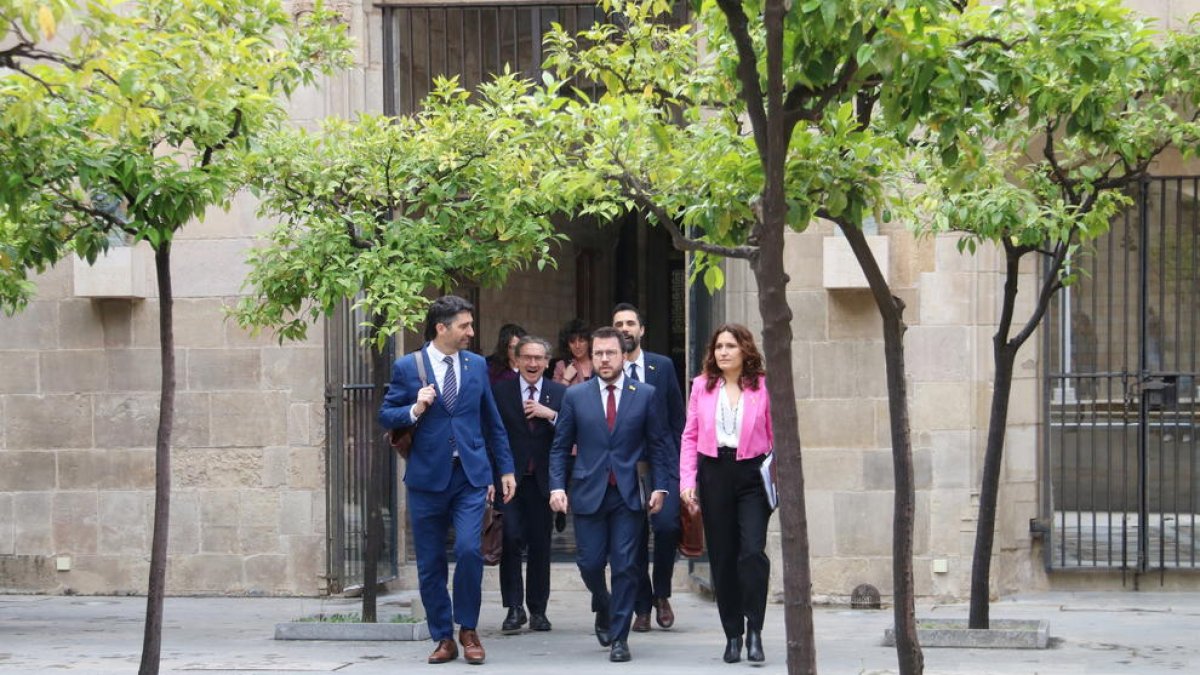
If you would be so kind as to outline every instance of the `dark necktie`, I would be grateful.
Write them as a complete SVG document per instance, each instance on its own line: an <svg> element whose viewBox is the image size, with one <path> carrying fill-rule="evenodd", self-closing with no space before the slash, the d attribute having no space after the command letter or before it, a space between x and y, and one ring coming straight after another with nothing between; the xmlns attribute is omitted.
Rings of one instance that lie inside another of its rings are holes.
<svg viewBox="0 0 1200 675"><path fill-rule="evenodd" d="M458 393L458 385L452 356L445 356L443 360L447 367L447 371L444 377L442 396L443 394L443 402L448 411L453 412Z"/></svg>
<svg viewBox="0 0 1200 675"><path fill-rule="evenodd" d="M636 361L630 365L630 372L629 377L634 381L640 381L637 368L638 368Z"/></svg>
<svg viewBox="0 0 1200 675"><path fill-rule="evenodd" d="M535 463L532 454L528 459L526 470L526 475L533 475L535 472ZM527 401L536 401L536 388L532 385L527 385L528 395ZM527 418L527 425L531 432L535 429L535 421L531 418Z"/></svg>
<svg viewBox="0 0 1200 675"><path fill-rule="evenodd" d="M615 426L616 416L615 385L610 384L606 386L608 393L606 407L606 418L608 430L611 432ZM609 485L616 485L616 480L615 473L610 469L608 480Z"/></svg>

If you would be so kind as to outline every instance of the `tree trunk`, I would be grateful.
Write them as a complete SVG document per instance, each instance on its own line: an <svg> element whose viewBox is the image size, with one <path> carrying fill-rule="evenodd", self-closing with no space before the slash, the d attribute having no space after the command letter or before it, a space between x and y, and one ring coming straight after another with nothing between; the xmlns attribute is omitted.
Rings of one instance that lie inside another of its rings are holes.
<svg viewBox="0 0 1200 675"><path fill-rule="evenodd" d="M763 351L768 370L767 386L772 415L780 496L779 513L782 542L788 675L810 675L816 673L816 658L812 604L812 577L809 549L804 480L792 364L792 313L786 299L787 276L783 264L783 225L766 227L759 255L753 264L758 290L758 304L763 323Z"/></svg>
<svg viewBox="0 0 1200 675"><path fill-rule="evenodd" d="M905 367L903 301L893 295L857 224L838 222L839 227L845 235L867 279L882 318L893 460L894 484L893 541L893 583L896 648L899 668L901 675L918 675L923 672L923 656L917 634L915 611L915 591L913 579L913 532L915 516L915 491Z"/></svg>
<svg viewBox="0 0 1200 675"><path fill-rule="evenodd" d="M990 412L988 435L984 463L971 576L971 592L969 614L969 629L987 629L989 625L990 587L990 573L1000 478L1016 350L1008 348L1005 337L998 332L994 339L995 380Z"/></svg>
<svg viewBox="0 0 1200 675"><path fill-rule="evenodd" d="M362 622L377 623L378 569L383 547L382 503L384 491L389 482L386 469L389 465L387 453L393 452L390 445L384 441L383 430L372 427L375 432L370 435L367 484L367 533L364 550L364 563L362 601ZM390 378L390 363L383 349L373 348L371 352L372 364L371 368L374 387L378 401L382 401L383 393Z"/></svg>
<svg viewBox="0 0 1200 675"><path fill-rule="evenodd" d="M170 490L170 448L173 426L175 390L176 386L173 327L173 301L170 266L171 241L167 240L154 251L159 300L161 382L158 426L156 439L155 472L155 506L143 647L139 675L158 675L160 662L162 619L163 614L168 546Z"/></svg>

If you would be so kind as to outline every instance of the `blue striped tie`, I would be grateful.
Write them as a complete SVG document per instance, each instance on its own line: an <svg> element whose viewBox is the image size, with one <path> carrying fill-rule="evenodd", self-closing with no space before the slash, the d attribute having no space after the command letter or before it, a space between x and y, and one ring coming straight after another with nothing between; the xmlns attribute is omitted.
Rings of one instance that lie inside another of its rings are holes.
<svg viewBox="0 0 1200 675"><path fill-rule="evenodd" d="M444 378L443 391L443 402L448 411L453 412L458 393L458 385L452 356L445 356L444 361L448 367Z"/></svg>

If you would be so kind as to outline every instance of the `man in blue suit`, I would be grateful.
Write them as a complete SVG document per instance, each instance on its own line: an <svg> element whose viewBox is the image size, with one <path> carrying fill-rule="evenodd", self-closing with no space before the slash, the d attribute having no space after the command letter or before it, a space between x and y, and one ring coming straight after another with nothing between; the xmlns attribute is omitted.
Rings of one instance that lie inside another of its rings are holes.
<svg viewBox="0 0 1200 675"><path fill-rule="evenodd" d="M459 657L453 637L453 626L456 622L467 663L482 664L486 656L476 630L480 610L482 574L481 533L485 504L494 498L493 467L487 450L490 446L501 481L503 500L508 503L515 491L514 468L508 441L487 380L487 368L483 357L465 350L474 334L473 306L464 299L450 294L434 301L428 310L425 329L426 346L397 360L377 421L388 430L416 426L405 474L421 595L435 649L428 659L429 663L446 663ZM451 525L455 531L455 565L453 604L447 589L448 568L445 542ZM424 360L425 383L418 374L417 359Z"/></svg>
<svg viewBox="0 0 1200 675"><path fill-rule="evenodd" d="M671 452L662 416L658 413L653 386L624 377L622 334L608 326L595 331L592 336L593 379L568 388L559 417L550 456L550 507L557 512L573 511L577 548L577 562L583 579L592 596L596 635L602 646L610 646L610 661L623 662L631 659L627 641L636 590L636 548L645 518L644 511L658 512L667 493L678 492L678 481L671 483ZM643 457L650 459L653 493L647 497L641 494L637 464ZM577 446L577 455L568 477L568 464L572 446ZM605 564L611 569L611 595L605 580Z"/></svg>
<svg viewBox="0 0 1200 675"><path fill-rule="evenodd" d="M680 533L680 505L678 491L674 490L666 496L662 510L650 516L648 524L644 527L638 546L638 587L632 631L649 632L651 606L655 609L657 623L664 628L670 628L676 619L669 601ZM613 324L625 337L627 349L625 367L627 378L648 382L657 392L661 412L665 417L670 437L672 480L679 483L679 452L686 414L682 394L674 365L670 357L642 350L641 344L645 331L645 323L639 309L631 304L622 302L613 308ZM650 573L649 541L651 528L654 535L653 577Z"/></svg>
<svg viewBox="0 0 1200 675"><path fill-rule="evenodd" d="M519 376L515 379L499 381L493 385L493 394L507 433L517 473L517 488L513 500L504 506L503 548L500 563L501 600L508 611L501 630L506 634L517 633L527 620L534 631L548 631L552 629L546 613L550 589L551 511L549 505L549 452L555 433L555 423L567 387L543 376L549 360L550 344L542 338L526 335L516 343L515 353ZM524 551L527 561L524 581L522 575L522 555ZM529 614L523 609L527 603Z"/></svg>

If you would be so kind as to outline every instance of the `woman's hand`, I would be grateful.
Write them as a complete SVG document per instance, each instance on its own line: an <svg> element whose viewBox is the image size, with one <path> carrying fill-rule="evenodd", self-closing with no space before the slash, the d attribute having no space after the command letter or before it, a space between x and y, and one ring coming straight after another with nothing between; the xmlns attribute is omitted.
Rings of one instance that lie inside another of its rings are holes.
<svg viewBox="0 0 1200 675"><path fill-rule="evenodd" d="M694 488L681 490L680 497L683 502L684 502L694 506L697 505L697 494Z"/></svg>
<svg viewBox="0 0 1200 675"><path fill-rule="evenodd" d="M577 373L577 371L573 363L569 363L565 368L563 372L563 377L565 381L569 382L573 381Z"/></svg>

